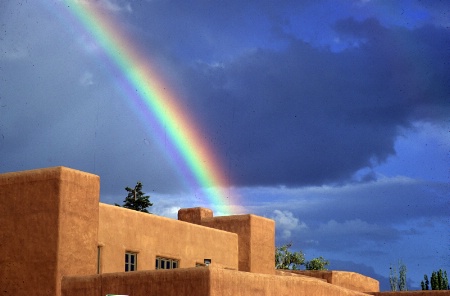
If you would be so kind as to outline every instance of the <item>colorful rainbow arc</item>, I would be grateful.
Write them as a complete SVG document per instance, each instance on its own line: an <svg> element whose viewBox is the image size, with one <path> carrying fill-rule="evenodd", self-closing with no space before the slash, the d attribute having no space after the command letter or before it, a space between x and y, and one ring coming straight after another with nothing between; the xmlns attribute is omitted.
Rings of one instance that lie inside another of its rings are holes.
<svg viewBox="0 0 450 296"><path fill-rule="evenodd" d="M146 58L141 55L134 44L128 40L115 23L107 16L103 14L95 4L91 4L87 1L77 1L63 0L64 3L82 26L102 48L112 63L120 70L128 85L126 87L135 91L134 95L138 108L153 124L152 128L156 128L158 133L165 134L170 141L170 157L174 157L176 163L183 166L183 174L190 186L196 186L195 190L201 190L205 195L214 211L226 215L233 214L231 203L233 199L226 190L228 183L227 179L222 172L221 167L208 146L199 133L193 121L174 99L169 90L153 72Z"/></svg>

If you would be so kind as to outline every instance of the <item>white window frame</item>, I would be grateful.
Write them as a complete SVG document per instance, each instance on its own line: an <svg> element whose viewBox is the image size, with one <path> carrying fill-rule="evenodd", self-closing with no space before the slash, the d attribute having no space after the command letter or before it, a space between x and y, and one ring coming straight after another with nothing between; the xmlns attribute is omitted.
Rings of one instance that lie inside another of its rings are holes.
<svg viewBox="0 0 450 296"><path fill-rule="evenodd" d="M125 254L125 272L137 271L137 261L138 253L129 251L126 251Z"/></svg>
<svg viewBox="0 0 450 296"><path fill-rule="evenodd" d="M157 256L155 260L155 269L172 269L179 268L179 260L177 259L163 257Z"/></svg>

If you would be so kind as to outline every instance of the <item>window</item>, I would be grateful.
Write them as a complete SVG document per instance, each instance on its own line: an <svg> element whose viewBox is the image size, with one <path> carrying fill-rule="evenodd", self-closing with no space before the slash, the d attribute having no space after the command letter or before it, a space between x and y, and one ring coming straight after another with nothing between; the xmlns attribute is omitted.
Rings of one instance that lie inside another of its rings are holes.
<svg viewBox="0 0 450 296"><path fill-rule="evenodd" d="M125 272L133 271L137 270L137 253L130 252L126 252L125 255Z"/></svg>
<svg viewBox="0 0 450 296"><path fill-rule="evenodd" d="M179 260L175 259L166 258L160 257L156 257L155 264L155 269L173 269L178 268L179 264Z"/></svg>

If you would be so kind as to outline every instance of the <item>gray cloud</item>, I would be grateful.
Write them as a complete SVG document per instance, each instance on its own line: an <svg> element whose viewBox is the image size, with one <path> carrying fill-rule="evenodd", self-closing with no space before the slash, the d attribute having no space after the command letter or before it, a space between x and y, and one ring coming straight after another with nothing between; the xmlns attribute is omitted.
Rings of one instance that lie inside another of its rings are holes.
<svg viewBox="0 0 450 296"><path fill-rule="evenodd" d="M448 205L448 199L446 195L448 191L448 184L442 183L416 180L404 177L383 178L367 183L352 183L341 186L315 186L299 188L265 188L243 191L242 195L247 197L242 201L244 205L267 216L271 215L271 206L281 211L290 211L296 217L309 226L328 222L330 219L340 223L347 221L361 220L370 224L390 226L405 223L411 219L424 219L424 221L433 221L433 219L443 219L447 217ZM277 199L278 195L282 195L283 199ZM265 205L261 200L270 202Z"/></svg>
<svg viewBox="0 0 450 296"><path fill-rule="evenodd" d="M281 237L284 239L288 239L291 237L291 233L294 228L297 232L298 231L302 229L306 229L309 227L304 223L299 223L299 220L291 213L293 212L286 211L274 210L273 215L271 218L275 221L276 225L277 231L281 232Z"/></svg>
<svg viewBox="0 0 450 296"><path fill-rule="evenodd" d="M312 46L299 40L292 41L285 50L256 49L245 53L233 60L219 65L200 63L188 70L186 84L195 103L194 111L208 129L207 134L222 155L226 155L227 166L234 172L234 181L240 185L284 184L289 185L320 184L347 180L356 170L384 162L388 156L395 154L394 145L400 127L409 127L414 120L441 121L449 114L448 100L450 96L449 67L441 66L443 61L450 60L449 52L443 49L450 41L446 30L429 26L410 31L398 28L390 29L383 27L374 19L359 22L352 19L337 22L336 29L343 39L352 39L350 48L338 52Z"/></svg>
<svg viewBox="0 0 450 296"><path fill-rule="evenodd" d="M62 165L98 174L102 177L102 194L120 194L125 186L132 186L138 179L144 183L149 191L157 190L163 192L179 191L182 186L180 179L156 140L149 135L146 123L135 114L109 71L109 66L97 44L83 34L75 37L69 34L70 28L58 26L57 20L37 3L33 2L22 5L12 3L3 9L0 62L0 72L8 75L1 75L0 102L0 147L2 155L8 155L0 160L0 166L3 172ZM115 4L107 1L103 4Z"/></svg>

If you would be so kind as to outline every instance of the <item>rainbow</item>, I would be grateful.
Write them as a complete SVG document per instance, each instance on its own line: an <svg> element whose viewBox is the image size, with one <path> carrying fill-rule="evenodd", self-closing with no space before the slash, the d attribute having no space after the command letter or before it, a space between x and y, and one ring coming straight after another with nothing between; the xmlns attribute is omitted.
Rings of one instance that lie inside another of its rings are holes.
<svg viewBox="0 0 450 296"><path fill-rule="evenodd" d="M181 108L170 89L153 70L148 60L120 28L118 23L105 13L92 1L83 1L63 0L62 2L74 17L84 31L88 32L105 53L110 61L119 71L123 79L121 87L127 92L127 97L134 102L135 107L145 119L145 124L151 125L152 134L159 136L160 142L164 142L164 149L183 176L184 180L197 194L201 194L208 200L209 206L217 213L224 215L229 215L233 213L233 197L228 189L229 183L218 160L209 146L200 133L194 121L189 115L187 111Z"/></svg>

